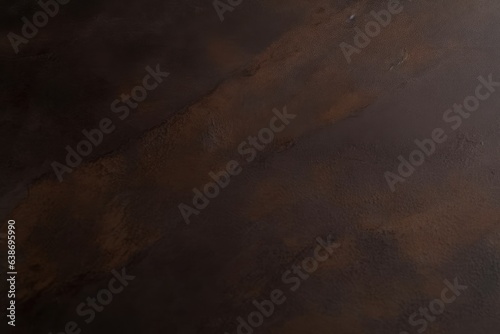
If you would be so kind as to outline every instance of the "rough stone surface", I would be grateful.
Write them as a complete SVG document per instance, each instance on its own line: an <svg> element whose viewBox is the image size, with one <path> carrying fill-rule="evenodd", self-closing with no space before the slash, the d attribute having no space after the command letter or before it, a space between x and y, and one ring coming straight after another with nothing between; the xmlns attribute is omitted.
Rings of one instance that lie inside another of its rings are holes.
<svg viewBox="0 0 500 334"><path fill-rule="evenodd" d="M442 119L443 112L475 91L478 76L491 74L500 81L500 3L493 0L404 1L404 11L347 64L338 43L352 43L355 26L363 27L370 19L370 11L388 8L385 1L245 1L220 22L210 1L167 2L148 0L141 2L71 2L15 57L6 38L0 44L3 118L2 123L2 231L8 218L18 222L19 322L16 333L60 332L67 321L76 320L87 333L236 333L237 318L253 311L252 299L268 299L272 289L283 289L288 299L255 332L278 334L338 333L342 334L418 332L408 321L408 316L441 295L444 280L457 278L469 288L425 329L428 334L497 334L500 329L500 169L500 88L454 132ZM159 64L172 75L78 168L60 184L49 167L52 160L64 160L64 147L81 141L81 129L96 127L101 117L113 117L108 104L141 82L145 66ZM384 172L397 170L399 154L406 157L416 148L413 140L427 138L435 127L445 128L449 139L393 193L384 179ZM193 187L201 187L232 158L242 162L243 171L186 226L177 205L191 202ZM74 313L77 305L106 286L112 269L124 267L137 278L88 326ZM280 280L283 272L312 253L316 238L332 234L341 247L294 293ZM252 163L245 163L238 151L238 144L268 125L274 108L284 108L297 116ZM35 5L21 2L4 6L2 29L6 33L20 28L20 17L37 9Z"/></svg>

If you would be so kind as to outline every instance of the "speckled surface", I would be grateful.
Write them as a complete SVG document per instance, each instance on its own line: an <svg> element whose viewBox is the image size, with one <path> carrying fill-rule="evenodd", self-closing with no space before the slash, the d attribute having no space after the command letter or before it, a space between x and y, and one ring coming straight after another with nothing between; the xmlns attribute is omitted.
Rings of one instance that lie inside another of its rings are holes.
<svg viewBox="0 0 500 334"><path fill-rule="evenodd" d="M5 41L0 45L6 90L0 96L5 106L3 150L12 163L3 162L2 205L4 219L15 219L18 227L19 317L18 333L58 333L70 319L79 322L84 333L236 333L237 318L253 311L252 299L268 299L273 288L286 290L287 300L254 333L288 334L331 333L346 334L418 332L419 326L410 326L408 317L442 294L443 281L457 279L469 287L424 330L430 334L497 334L500 330L500 204L500 88L454 132L442 120L443 112L475 91L478 76L491 74L500 81L500 4L492 0L419 1L403 2L405 10L347 65L338 43L352 41L354 27L368 21L370 11L384 9L386 1L267 1L243 2L221 23L209 2L188 1L175 5L153 0L134 5L72 3L14 60ZM138 83L145 65L159 63L172 74L91 157L60 184L50 170L50 161L64 157L64 145L79 142L79 131L109 114L109 102ZM415 147L413 140L427 138L435 127L445 128L449 139L393 193L384 179L384 172L397 170L399 155L407 156ZM202 187L209 179L208 172L220 170L232 159L242 162L243 171L186 226L177 205L191 201L193 187ZM88 326L74 313L77 305L107 285L113 268L125 268L137 278ZM293 293L282 283L281 273L311 254L317 238L332 234L341 247ZM268 125L274 107L298 115L252 163L246 163L238 153L238 144ZM15 13L6 23L1 28L15 27Z"/></svg>

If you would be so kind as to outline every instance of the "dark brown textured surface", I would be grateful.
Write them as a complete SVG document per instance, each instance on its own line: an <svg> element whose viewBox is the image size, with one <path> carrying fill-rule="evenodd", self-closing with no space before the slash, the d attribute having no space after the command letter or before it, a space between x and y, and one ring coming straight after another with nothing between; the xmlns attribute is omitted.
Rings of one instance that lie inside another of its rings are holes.
<svg viewBox="0 0 500 334"><path fill-rule="evenodd" d="M282 287L281 273L308 254L318 236L334 234L341 247L257 330L262 333L417 333L408 323L408 316L440 295L444 279L460 278L469 288L428 327L426 333L498 333L500 329L499 286L500 243L499 90L444 143L394 194L389 189L382 175L397 168L397 158L414 150L413 140L428 137L433 128L443 126L442 113L454 103L459 103L476 88L478 75L500 77L500 4L492 0L418 1L404 3L406 9L348 65L338 45L344 41L352 43L353 23L345 22L353 12L360 27L370 11L385 8L385 1L293 1L243 2L221 23L209 2L186 1L175 5L158 1L135 3L71 3L14 59L5 39L1 44L3 84L3 161L4 218L15 219L18 225L20 287L19 334L61 331L66 322L77 318L74 307L107 284L112 269L124 267L138 278L82 332L94 333L236 333L236 318L253 312L252 300L267 298L273 289ZM47 164L64 156L64 145L78 143L81 129L95 126L99 119L109 114L109 103L138 83L146 65L160 63L171 75L83 166L59 184ZM273 108L284 108L298 117L232 182L190 225L185 225L176 205L190 202L192 189L208 182L208 172L221 170L228 160L238 159L237 144L269 123ZM9 19L5 32L17 27L15 19Z"/></svg>

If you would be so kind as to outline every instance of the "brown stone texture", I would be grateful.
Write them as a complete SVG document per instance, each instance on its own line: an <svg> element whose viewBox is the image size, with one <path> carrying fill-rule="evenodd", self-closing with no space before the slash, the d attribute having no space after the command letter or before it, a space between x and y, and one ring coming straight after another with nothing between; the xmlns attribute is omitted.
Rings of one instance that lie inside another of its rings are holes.
<svg viewBox="0 0 500 334"><path fill-rule="evenodd" d="M353 44L355 30L373 19L369 12L387 9L387 1L309 0L244 1L220 21L211 1L71 1L16 55L6 37L0 41L2 126L1 233L5 233L7 219L17 220L18 322L15 333L60 333L68 321L76 321L84 333L165 333L194 334L237 333L237 319L256 310L251 301L268 299L272 290L281 288L288 299L253 332L275 334L355 334L416 333L422 327L409 324L408 317L441 296L445 280L457 279L469 287L425 328L428 334L498 334L500 330L500 87L454 132L442 118L445 111L474 93L480 75L500 81L500 2L493 0L402 0L403 10L348 64L339 45L343 42ZM64 162L66 144L74 147L83 137L80 130L95 128L104 116L114 120L117 129L61 183L49 166L55 160ZM448 139L392 193L384 177L385 171L397 172L400 154L406 158L416 147L413 140L429 138L434 128L444 128ZM201 188L211 180L208 173L221 171L231 159L240 162L243 171L186 225L177 205L192 204L193 188ZM171 75L123 122L109 109L112 101L141 83L146 66L159 65ZM136 278L88 325L75 313L76 306L108 285L112 270L124 267ZM341 246L293 293L282 280L282 273L312 254L318 237L326 238L330 233ZM297 116L249 163L237 152L240 143L269 125L273 109L284 110ZM19 32L22 18L40 10L35 2L11 2L2 5L0 30ZM2 301L7 293L0 287Z"/></svg>

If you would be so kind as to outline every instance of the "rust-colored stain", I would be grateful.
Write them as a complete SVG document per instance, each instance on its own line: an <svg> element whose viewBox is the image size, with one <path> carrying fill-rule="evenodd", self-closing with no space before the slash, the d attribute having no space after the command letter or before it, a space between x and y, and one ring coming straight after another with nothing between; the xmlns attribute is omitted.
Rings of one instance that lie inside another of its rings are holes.
<svg viewBox="0 0 500 334"><path fill-rule="evenodd" d="M273 289L282 289L287 299L253 331L257 333L290 334L420 333L424 326L411 324L410 316L441 296L445 280L457 279L469 287L433 321L426 320L425 333L498 333L500 329L500 149L500 94L494 94L455 131L394 193L389 189L383 173L398 169L398 157L415 149L414 140L428 136L434 128L442 126L442 112L465 99L481 75L500 79L500 4L492 0L401 1L405 9L348 64L338 44L353 43L354 31L370 20L370 12L387 8L387 1L243 1L221 24L211 2L196 0L173 3L150 0L139 3L71 3L16 56L7 39L0 43L1 71L6 82L0 96L6 111L3 123L2 234L8 218L17 221L18 333L61 332L68 321L75 320L84 333L237 333L238 319L256 311L252 301L268 299ZM77 168L60 183L49 166L53 160L64 161L64 147L80 142L82 129L96 128L100 118L113 117L109 103L138 84L147 64L160 64L171 76ZM108 285L112 270L124 267L137 278L89 325L75 313L76 306ZM332 234L341 246L294 293L282 281L283 272L312 254L317 238ZM209 173L221 171L231 159L240 162L242 171L186 225L177 205L192 204L193 191L211 181ZM269 125L274 108L298 115L250 163L237 151L240 143ZM6 33L16 28L25 4L11 5L1 29Z"/></svg>

